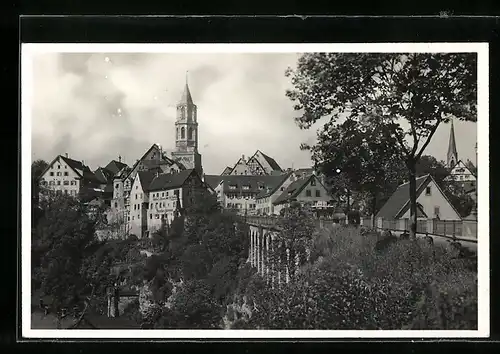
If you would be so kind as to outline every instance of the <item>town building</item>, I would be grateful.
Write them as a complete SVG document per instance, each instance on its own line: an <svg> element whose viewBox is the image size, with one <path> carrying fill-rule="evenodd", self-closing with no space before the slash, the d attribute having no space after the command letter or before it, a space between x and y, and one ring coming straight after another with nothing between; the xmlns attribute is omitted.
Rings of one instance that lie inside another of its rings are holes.
<svg viewBox="0 0 500 354"><path fill-rule="evenodd" d="M157 144L153 144L135 164L131 168L125 167L114 176L113 181L113 198L111 202L111 209L108 218L111 222L125 223L131 220L130 216L132 199L130 195L132 190L132 186L139 172L147 172L164 174L168 173L172 174L184 170L184 166L177 162L167 157L162 150L161 146Z"/></svg>
<svg viewBox="0 0 500 354"><path fill-rule="evenodd" d="M257 195L263 191L270 189L274 189L276 185L280 184L286 175L237 175L215 176L209 176L205 175L205 182L215 191L218 201L223 208L227 210L233 210L241 214L256 214L257 210L257 206L256 199Z"/></svg>
<svg viewBox="0 0 500 354"><path fill-rule="evenodd" d="M460 185L466 189L470 189L476 185L476 174L471 170L475 170L476 168L473 163L469 160L465 163L459 159L457 150L456 145L453 121L451 123L449 143L447 155L447 166L450 170L450 174L446 177L445 181L457 181ZM476 164L477 162L477 143L476 145Z"/></svg>
<svg viewBox="0 0 500 354"><path fill-rule="evenodd" d="M313 210L322 211L331 208L332 199L327 189L318 177L314 174L302 176L293 173L287 178L286 178L280 186L269 194L265 193L258 197L259 204L263 205L261 209L264 214L280 214L284 208L289 207L291 203L296 202L301 204L310 206Z"/></svg>
<svg viewBox="0 0 500 354"><path fill-rule="evenodd" d="M424 220L432 219L445 220L461 220L460 215L430 174L416 178L417 217L417 219ZM400 221L408 223L410 216L410 190L409 181L399 186L375 216L377 227L383 228L383 221Z"/></svg>
<svg viewBox="0 0 500 354"><path fill-rule="evenodd" d="M64 194L76 197L84 194L94 189L99 189L101 181L94 174L89 167L85 165L84 161L79 161L69 158L67 152L65 156L59 155L50 163L40 177L40 186L50 191Z"/></svg>
<svg viewBox="0 0 500 354"><path fill-rule="evenodd" d="M283 174L283 170L275 160L269 156L263 153L258 149L249 159L245 159L245 154L240 158L232 168L228 167L223 171L222 175L278 175Z"/></svg>
<svg viewBox="0 0 500 354"><path fill-rule="evenodd" d="M136 175L132 184L130 196L130 212L128 219L130 227L129 232L139 237L148 237L155 231L162 227L170 224L176 215L194 202L194 196L196 192L205 188L203 183L196 170L190 169L172 173L161 173L158 171L139 171Z"/></svg>

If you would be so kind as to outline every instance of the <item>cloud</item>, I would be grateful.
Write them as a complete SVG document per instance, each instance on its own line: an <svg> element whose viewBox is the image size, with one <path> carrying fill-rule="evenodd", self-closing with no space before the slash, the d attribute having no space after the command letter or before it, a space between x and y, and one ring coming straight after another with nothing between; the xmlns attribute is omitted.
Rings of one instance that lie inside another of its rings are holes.
<svg viewBox="0 0 500 354"><path fill-rule="evenodd" d="M302 142L313 143L316 137L315 129L301 131L294 122L293 104L285 95L285 90L290 87L290 80L284 76L285 69L296 64L298 54L165 54L131 53L51 53L37 55L34 59L34 103L32 109L32 157L51 161L57 154L69 153L70 157L84 161L94 168L105 165L120 155L126 163L132 164L154 143L160 143L166 151L172 151L175 146L174 133L175 107L182 94L187 72L192 96L198 107L199 145L205 173L218 174L228 165L233 165L241 155L251 155L258 149L275 158L283 168L311 166L310 153L298 149ZM471 129L463 124L455 124L459 153L473 157L475 138L470 143ZM429 146L428 150L440 158L446 154L448 129L441 127L436 134L437 138Z"/></svg>

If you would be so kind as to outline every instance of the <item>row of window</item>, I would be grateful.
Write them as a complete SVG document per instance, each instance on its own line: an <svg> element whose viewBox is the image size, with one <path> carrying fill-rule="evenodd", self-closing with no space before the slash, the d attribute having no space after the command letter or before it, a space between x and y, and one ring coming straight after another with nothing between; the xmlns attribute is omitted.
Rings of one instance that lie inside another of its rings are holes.
<svg viewBox="0 0 500 354"><path fill-rule="evenodd" d="M64 180L63 183L63 185L69 185L74 186L76 185L76 181L70 181ZM48 185L61 185L61 181L59 180L55 181L49 181ZM41 181L41 185L45 186L47 185L47 181Z"/></svg>
<svg viewBox="0 0 500 354"><path fill-rule="evenodd" d="M232 209L242 209L242 206L244 206L240 203L227 203L227 208ZM246 204L248 205L248 209L254 209L256 208L256 204Z"/></svg>
<svg viewBox="0 0 500 354"><path fill-rule="evenodd" d="M146 204L146 209L153 209L153 207L158 208L172 207L170 203L162 202L156 202L154 203ZM140 210L141 208L141 204L134 204L134 210ZM116 201L115 204L115 208L118 207L118 203Z"/></svg>
<svg viewBox="0 0 500 354"><path fill-rule="evenodd" d="M69 175L67 171L66 170L63 174L64 176L68 176ZM62 172L58 172L57 171L56 176L61 176L62 174ZM50 176L54 176L54 172L50 172Z"/></svg>
<svg viewBox="0 0 500 354"><path fill-rule="evenodd" d="M76 190L51 190L50 193L53 194L63 194L67 195L76 196L78 194Z"/></svg>
<svg viewBox="0 0 500 354"><path fill-rule="evenodd" d="M57 165L57 169L61 169L61 165ZM64 165L65 170L67 167L67 165ZM52 169L55 167L53 166L49 167Z"/></svg>

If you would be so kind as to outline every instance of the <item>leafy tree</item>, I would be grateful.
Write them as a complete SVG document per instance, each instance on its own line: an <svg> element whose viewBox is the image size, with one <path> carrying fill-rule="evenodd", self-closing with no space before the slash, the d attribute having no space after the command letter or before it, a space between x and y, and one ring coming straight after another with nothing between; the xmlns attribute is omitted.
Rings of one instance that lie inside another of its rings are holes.
<svg viewBox="0 0 500 354"><path fill-rule="evenodd" d="M284 275L287 268L289 276L292 280L295 274L297 257L301 265L307 260L307 250L311 249L311 242L315 227L313 221L312 213L309 208L302 206L298 203L292 203L289 208L285 208L284 217L280 222L280 231L276 236L271 248L276 251L270 252L268 263L275 264Z"/></svg>
<svg viewBox="0 0 500 354"><path fill-rule="evenodd" d="M102 277L110 273L107 264L93 254L103 245L97 239L95 235L96 226L101 222L102 211L91 210L76 199L62 194L46 195L39 201L43 214L34 228L32 235L32 276L42 292L52 298L52 308L59 316L62 309L81 304L85 296L94 292L95 288L103 283Z"/></svg>
<svg viewBox="0 0 500 354"><path fill-rule="evenodd" d="M387 132L379 126L366 126L359 127L357 122L352 119L347 119L341 124L336 125L330 124L325 125L324 130L318 133L318 143L313 147L303 145L302 149L311 149L312 157L316 167L326 178L334 196L338 199L343 199L344 190L347 189L347 208L346 213L350 211L350 200L353 194L367 197L367 210L369 215L374 215L397 186L404 181L405 168L395 148L396 143Z"/></svg>
<svg viewBox="0 0 500 354"><path fill-rule="evenodd" d="M176 293L172 301L172 309L166 309L157 323L155 328L215 329L220 328L221 320L222 307L217 303L212 295L212 287L204 280L189 280Z"/></svg>
<svg viewBox="0 0 500 354"><path fill-rule="evenodd" d="M436 182L440 187L444 187L444 179L448 176L450 172L443 161L438 161L435 157L428 155L422 155L416 165L416 175L417 177L429 174L434 178Z"/></svg>
<svg viewBox="0 0 500 354"><path fill-rule="evenodd" d="M41 159L36 159L38 160L33 161L31 167L31 173L32 195L32 208L34 209L38 206L40 189L40 179L43 173L48 166L47 162Z"/></svg>
<svg viewBox="0 0 500 354"><path fill-rule="evenodd" d="M287 96L295 103L294 108L301 113L295 120L301 128L309 128L317 121L326 117L332 125L343 119L352 119L359 128L369 124L384 132L384 137L390 137L387 145L394 143L400 158L406 165L410 187L410 236L415 239L416 233L417 210L416 201L416 165L440 124L447 123L452 119L476 121L476 108L477 100L476 75L477 58L475 53L306 53L300 57L296 70L288 70L286 75L290 76L294 89L287 91Z"/></svg>
<svg viewBox="0 0 500 354"><path fill-rule="evenodd" d="M429 174L434 178L436 182L443 191L451 203L459 213L462 218L469 215L472 209L474 202L470 196L466 194L459 182L445 178L449 176L450 172L443 161L439 161L432 156L427 155L423 155L418 162L416 166L416 177Z"/></svg>

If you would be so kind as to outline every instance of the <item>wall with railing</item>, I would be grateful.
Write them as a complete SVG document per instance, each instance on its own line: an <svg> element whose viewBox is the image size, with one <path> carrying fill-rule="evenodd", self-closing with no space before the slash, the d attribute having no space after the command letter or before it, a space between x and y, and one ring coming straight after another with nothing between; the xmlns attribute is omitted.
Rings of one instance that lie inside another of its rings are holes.
<svg viewBox="0 0 500 354"><path fill-rule="evenodd" d="M425 219L421 220L417 220L417 233L440 236L470 238L477 239L477 220L446 220ZM377 228L398 231L409 231L409 219L404 219L392 220L378 219L376 225Z"/></svg>

